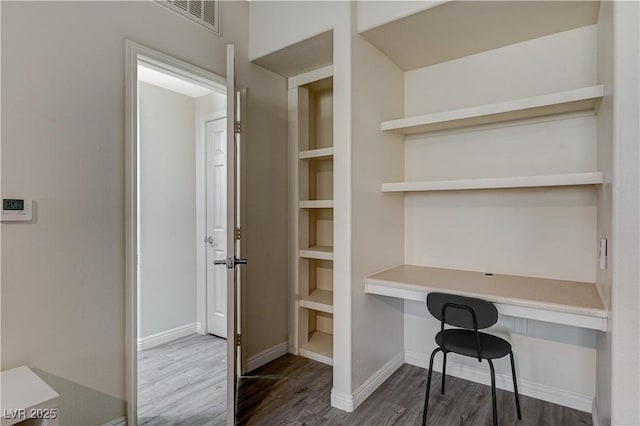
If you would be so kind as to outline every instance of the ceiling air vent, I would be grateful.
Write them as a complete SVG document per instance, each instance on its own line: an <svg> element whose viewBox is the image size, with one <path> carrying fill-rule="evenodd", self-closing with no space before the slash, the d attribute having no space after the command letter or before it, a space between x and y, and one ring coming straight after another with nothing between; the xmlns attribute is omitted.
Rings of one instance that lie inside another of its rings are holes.
<svg viewBox="0 0 640 426"><path fill-rule="evenodd" d="M219 13L219 6L220 0L156 0L156 2L167 7L214 32L215 34L220 35L219 27L219 22L220 18Z"/></svg>

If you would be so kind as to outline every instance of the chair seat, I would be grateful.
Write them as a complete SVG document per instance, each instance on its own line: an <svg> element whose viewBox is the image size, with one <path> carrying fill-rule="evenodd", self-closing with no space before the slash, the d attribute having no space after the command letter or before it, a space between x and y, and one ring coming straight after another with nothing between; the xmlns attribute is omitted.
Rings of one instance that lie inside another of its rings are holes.
<svg viewBox="0 0 640 426"><path fill-rule="evenodd" d="M438 333L435 338L436 342L443 350L475 358L477 358L477 352L475 332L473 330L457 329L448 329ZM501 358L507 355L511 352L511 345L505 340L499 337L485 333L479 332L481 343L481 358L486 359L494 359Z"/></svg>

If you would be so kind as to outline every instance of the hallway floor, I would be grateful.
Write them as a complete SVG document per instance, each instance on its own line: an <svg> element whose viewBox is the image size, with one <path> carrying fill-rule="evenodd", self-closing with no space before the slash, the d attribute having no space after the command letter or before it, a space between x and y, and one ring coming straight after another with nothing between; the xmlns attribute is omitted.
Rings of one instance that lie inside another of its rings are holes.
<svg viewBox="0 0 640 426"><path fill-rule="evenodd" d="M169 425L221 425L225 423L226 415L226 340L214 336L194 334L138 353L138 424L142 426Z"/></svg>

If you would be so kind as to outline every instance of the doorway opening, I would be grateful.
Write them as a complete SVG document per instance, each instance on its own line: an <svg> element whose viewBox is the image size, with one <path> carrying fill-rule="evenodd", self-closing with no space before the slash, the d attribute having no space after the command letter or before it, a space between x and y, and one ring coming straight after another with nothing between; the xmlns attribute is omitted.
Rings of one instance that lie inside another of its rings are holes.
<svg viewBox="0 0 640 426"><path fill-rule="evenodd" d="M224 424L227 418L227 360L228 356L227 277L225 268L213 267L214 261L227 258L227 173L226 169L227 91L225 78L135 44L136 52L128 54L128 81L133 89L129 91L128 108L135 107L135 112L127 114L130 124L129 145L128 160L135 159L135 164L129 164L129 186L135 181L135 194L128 194L128 222L136 225L128 227L128 249L135 261L128 266L129 293L127 330L129 335L128 364L128 424Z"/></svg>

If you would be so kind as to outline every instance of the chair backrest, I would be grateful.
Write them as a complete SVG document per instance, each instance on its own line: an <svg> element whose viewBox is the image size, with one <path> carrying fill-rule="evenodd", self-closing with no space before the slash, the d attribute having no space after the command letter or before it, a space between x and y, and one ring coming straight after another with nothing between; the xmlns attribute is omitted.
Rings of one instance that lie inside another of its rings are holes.
<svg viewBox="0 0 640 426"><path fill-rule="evenodd" d="M444 323L457 327L469 329L474 329L473 318L469 308L475 313L478 329L488 328L496 323L498 319L498 312L494 304L484 300L468 297L444 293L433 292L428 294L426 302L429 312L438 320L443 321L443 307L447 304L459 305L459 307L451 306L447 307Z"/></svg>

